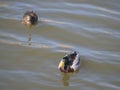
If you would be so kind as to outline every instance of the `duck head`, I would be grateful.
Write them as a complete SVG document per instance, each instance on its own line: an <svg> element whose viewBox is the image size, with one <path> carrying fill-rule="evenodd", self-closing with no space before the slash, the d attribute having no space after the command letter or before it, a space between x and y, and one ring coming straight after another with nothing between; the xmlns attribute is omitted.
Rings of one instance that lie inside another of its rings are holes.
<svg viewBox="0 0 120 90"><path fill-rule="evenodd" d="M35 25L38 23L38 17L36 13L32 11L29 11L25 13L22 20L22 23L26 25L32 25L30 26Z"/></svg>

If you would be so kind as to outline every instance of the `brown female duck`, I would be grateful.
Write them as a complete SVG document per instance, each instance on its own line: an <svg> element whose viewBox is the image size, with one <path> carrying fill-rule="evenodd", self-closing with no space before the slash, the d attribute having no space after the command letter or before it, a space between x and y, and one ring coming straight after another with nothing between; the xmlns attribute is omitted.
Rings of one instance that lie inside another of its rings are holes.
<svg viewBox="0 0 120 90"><path fill-rule="evenodd" d="M36 25L38 22L38 17L36 13L32 11L29 11L25 13L23 17L22 22L23 24L33 26L31 25Z"/></svg>

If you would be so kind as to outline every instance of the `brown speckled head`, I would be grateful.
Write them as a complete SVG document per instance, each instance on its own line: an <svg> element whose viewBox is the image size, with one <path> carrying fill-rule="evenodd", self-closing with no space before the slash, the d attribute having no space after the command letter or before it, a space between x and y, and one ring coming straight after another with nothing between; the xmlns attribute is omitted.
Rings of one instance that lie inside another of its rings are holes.
<svg viewBox="0 0 120 90"><path fill-rule="evenodd" d="M37 14L32 11L29 11L25 13L22 20L22 23L26 25L33 25L37 24L38 20L38 18Z"/></svg>

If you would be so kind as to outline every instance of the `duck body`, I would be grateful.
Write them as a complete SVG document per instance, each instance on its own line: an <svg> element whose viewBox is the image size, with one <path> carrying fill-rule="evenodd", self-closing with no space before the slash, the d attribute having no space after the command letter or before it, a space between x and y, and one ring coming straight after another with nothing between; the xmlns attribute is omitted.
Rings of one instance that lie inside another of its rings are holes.
<svg viewBox="0 0 120 90"><path fill-rule="evenodd" d="M71 55L74 54L74 58L71 59L73 60L70 60L69 55L68 53L67 55L62 58L64 59L61 59L60 64L59 62L58 69L62 72L67 73L74 72L78 71L80 68L80 56L79 52L74 51L74 52L71 53Z"/></svg>
<svg viewBox="0 0 120 90"><path fill-rule="evenodd" d="M36 25L38 22L38 17L36 13L32 11L29 11L25 13L22 20L22 23L26 25Z"/></svg>

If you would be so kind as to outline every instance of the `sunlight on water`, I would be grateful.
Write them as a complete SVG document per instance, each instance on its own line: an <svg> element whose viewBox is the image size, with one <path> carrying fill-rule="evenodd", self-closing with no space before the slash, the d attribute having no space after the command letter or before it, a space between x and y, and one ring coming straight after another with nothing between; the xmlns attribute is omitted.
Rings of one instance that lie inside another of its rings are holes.
<svg viewBox="0 0 120 90"><path fill-rule="evenodd" d="M120 1L118 0L115 1L111 0L102 1L104 0L44 0L36 0L32 1L28 0L0 0L0 21L1 19L0 26L0 84L1 90L22 90L20 89L27 90L25 89L34 90L38 90L42 89L47 90L54 90L52 89L58 90L65 89L74 90L72 89L81 90L120 90L120 47L119 49L120 43L120 11L119 7ZM64 74L60 72L57 68L60 60L68 53L75 50L79 51L81 59L81 68L79 72L70 74ZM21 20L23 16L26 11L31 11L31 10L35 11L39 17L39 23L35 26L30 29L21 24Z"/></svg>

